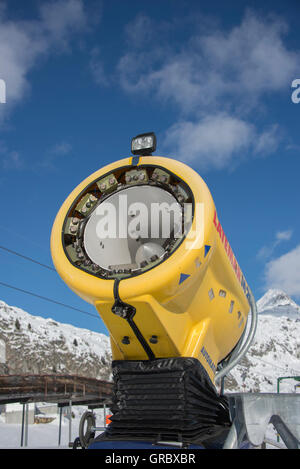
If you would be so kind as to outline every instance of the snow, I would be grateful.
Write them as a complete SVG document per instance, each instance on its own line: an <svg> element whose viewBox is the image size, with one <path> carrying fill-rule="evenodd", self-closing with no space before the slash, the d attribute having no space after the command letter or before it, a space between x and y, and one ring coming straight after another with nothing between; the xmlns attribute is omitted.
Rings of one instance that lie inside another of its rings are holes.
<svg viewBox="0 0 300 469"><path fill-rule="evenodd" d="M22 412L23 406L22 404L18 403L13 403L6 405L6 409L5 411L6 413L13 412ZM34 408L34 403L29 403L28 406L28 410L33 410Z"/></svg>
<svg viewBox="0 0 300 469"><path fill-rule="evenodd" d="M245 358L234 368L230 374L235 381L230 390L236 392L277 392L277 378L284 376L300 376L300 307L284 292L280 290L268 290L264 296L257 302L258 312L258 322L256 334L253 342ZM298 382L294 380L287 380L280 383L280 392L295 392L295 386Z"/></svg>
<svg viewBox="0 0 300 469"><path fill-rule="evenodd" d="M67 324L59 323L50 318L46 319L42 317L32 315L17 307L8 306L5 302L0 301L0 317L8 323L8 328L13 329L15 334L15 321L19 321L22 332L26 331L28 339L33 343L40 341L41 337L47 336L47 341L56 341L63 335L67 348L74 351L74 338L78 343L77 354L89 353L91 348L95 354L102 356L109 346L109 339L106 335L94 332L87 329L80 328Z"/></svg>
<svg viewBox="0 0 300 469"><path fill-rule="evenodd" d="M67 409L65 409L66 416L62 417L61 432L61 445L58 447L59 429L59 414L55 415L55 420L49 423L43 424L34 424L28 425L28 444L27 448L32 449L67 449L69 441L69 420L67 417ZM0 417L0 449L9 449L14 448L16 449L21 447L21 424L5 424L2 414ZM79 431L79 426L81 415L87 410L87 406L73 406L72 411L75 416L72 420L71 433L71 441L78 437ZM100 408L95 410L96 420L96 425L101 427L104 423L103 412Z"/></svg>
<svg viewBox="0 0 300 469"><path fill-rule="evenodd" d="M34 316L16 307L10 306L0 300L0 338L7 344L6 348L7 364L9 368L9 374L45 374L57 372L89 376L100 379L105 379L109 378L110 357L111 353L109 336L67 324L59 323L50 318L46 319L38 316Z"/></svg>
<svg viewBox="0 0 300 469"><path fill-rule="evenodd" d="M265 313L269 311L276 315L279 312L286 315L294 315L300 319L300 308L286 293L281 290L275 289L269 289L266 293L257 303L258 313Z"/></svg>

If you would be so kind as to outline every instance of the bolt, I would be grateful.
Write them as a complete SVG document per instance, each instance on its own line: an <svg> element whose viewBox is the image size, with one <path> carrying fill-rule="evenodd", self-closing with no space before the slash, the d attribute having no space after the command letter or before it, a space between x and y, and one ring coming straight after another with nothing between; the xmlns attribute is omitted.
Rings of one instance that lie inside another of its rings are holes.
<svg viewBox="0 0 300 469"><path fill-rule="evenodd" d="M158 337L156 335L152 335L152 336L149 340L149 342L153 344L157 344L158 342Z"/></svg>

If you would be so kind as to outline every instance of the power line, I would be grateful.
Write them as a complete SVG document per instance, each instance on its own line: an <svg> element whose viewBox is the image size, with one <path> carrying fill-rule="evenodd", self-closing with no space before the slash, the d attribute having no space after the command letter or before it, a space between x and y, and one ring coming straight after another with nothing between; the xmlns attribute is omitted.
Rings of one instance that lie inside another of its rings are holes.
<svg viewBox="0 0 300 469"><path fill-rule="evenodd" d="M93 314L68 305L46 297L19 288L2 282L0 282L0 285L10 288L35 297L56 304L76 311L86 315L99 319L99 317ZM20 253L5 247L5 246L0 245L0 249L1 249L11 254L15 255L38 265L54 272L57 272L54 268L48 265L42 263L28 256L26 256Z"/></svg>
<svg viewBox="0 0 300 469"><path fill-rule="evenodd" d="M15 255L24 259L28 261L32 262L49 270L56 272L56 270L52 267L35 260L30 257L24 255L12 250L0 245L0 249L1 249L11 254Z"/></svg>
<svg viewBox="0 0 300 469"><path fill-rule="evenodd" d="M254 358L257 359L271 366L275 367L284 371L287 371L287 369L283 367L272 363L262 359L263 358L257 357ZM295 372L300 374L300 371L293 369L295 368L288 367L288 369Z"/></svg>
<svg viewBox="0 0 300 469"><path fill-rule="evenodd" d="M267 377L271 379L277 379L273 376L271 376L261 371L254 370L250 368L249 369L249 365L245 365L238 363L237 366L238 367L246 368L249 372L249 370L256 374L259 374L263 376ZM298 371L291 368L288 369L284 371L288 372L293 371L299 373ZM275 365L272 366L282 369L284 368L280 367L279 367ZM254 367L253 363L252 364ZM295 376L297 376L296 374Z"/></svg>
<svg viewBox="0 0 300 469"><path fill-rule="evenodd" d="M26 290L21 289L12 285L7 284L3 282L0 282L0 285L32 296L41 299L55 304L61 306L68 308L89 316L99 319L99 316L97 316L93 314L74 307L68 305L57 301L47 297L42 296Z"/></svg>

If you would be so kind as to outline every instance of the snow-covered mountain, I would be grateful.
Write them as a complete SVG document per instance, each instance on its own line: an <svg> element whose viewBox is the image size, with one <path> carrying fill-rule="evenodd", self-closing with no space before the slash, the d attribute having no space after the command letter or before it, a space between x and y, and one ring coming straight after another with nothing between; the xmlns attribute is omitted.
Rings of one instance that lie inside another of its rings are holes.
<svg viewBox="0 0 300 469"><path fill-rule="evenodd" d="M86 376L102 379L106 379L110 376L111 370L110 341L106 335L75 327L71 325L57 322L53 320L31 315L19 308L9 306L0 300L0 341L5 342L5 364L0 365L0 373L19 374L27 373L34 374L63 373Z"/></svg>
<svg viewBox="0 0 300 469"><path fill-rule="evenodd" d="M272 314L281 315L290 317L294 317L295 319L300 318L300 308L287 294L280 290L276 289L269 289L266 293L257 303L257 307L260 314L272 312Z"/></svg>
<svg viewBox="0 0 300 469"><path fill-rule="evenodd" d="M284 291L271 289L257 302L258 313L258 322L256 334L252 345L246 355L232 371L226 380L226 390L232 391L259 392L276 392L277 388L277 378L289 376L300 376L300 308ZM293 380L285 380L280 382L280 391L285 392L295 392L297 381Z"/></svg>
<svg viewBox="0 0 300 469"><path fill-rule="evenodd" d="M111 359L109 338L102 334L60 323L51 319L33 316L18 308L9 306L0 300L0 336L6 343L6 367L0 366L0 372L19 373L68 373L106 379L110 376ZM228 376L225 381L225 392L251 391L256 392L276 392L277 378L283 376L300 376L300 308L285 292L278 290L269 290L257 303L259 313L257 331L254 341L247 354ZM282 391L293 392L296 382L292 380L282 381L281 386Z"/></svg>

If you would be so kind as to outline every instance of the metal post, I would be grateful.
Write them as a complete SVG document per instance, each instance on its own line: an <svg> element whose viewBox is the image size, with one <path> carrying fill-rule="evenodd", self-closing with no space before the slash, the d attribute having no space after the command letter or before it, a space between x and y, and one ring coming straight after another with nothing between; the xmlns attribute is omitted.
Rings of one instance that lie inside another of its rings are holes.
<svg viewBox="0 0 300 469"><path fill-rule="evenodd" d="M27 447L28 445L28 424L29 410L27 402L25 405L25 442L24 446Z"/></svg>
<svg viewBox="0 0 300 469"><path fill-rule="evenodd" d="M72 402L70 399L69 404L69 443L71 443L72 439Z"/></svg>
<svg viewBox="0 0 300 469"><path fill-rule="evenodd" d="M238 447L238 435L237 431L236 424L237 423L233 422L227 437L223 447L223 449L237 449Z"/></svg>
<svg viewBox="0 0 300 469"><path fill-rule="evenodd" d="M21 447L23 447L24 431L25 414L25 404L23 404L22 415L22 419L21 436Z"/></svg>
<svg viewBox="0 0 300 469"><path fill-rule="evenodd" d="M104 422L104 426L106 429L106 405L104 402L103 407Z"/></svg>
<svg viewBox="0 0 300 469"><path fill-rule="evenodd" d="M58 442L58 446L60 446L61 442L61 430L62 416L62 412L63 408L61 407L60 406L59 413L60 411L59 420L59 431Z"/></svg>
<svg viewBox="0 0 300 469"><path fill-rule="evenodd" d="M280 393L280 383L282 380L291 379L298 381L300 381L300 376L286 376L284 377L278 377L277 380L277 393ZM280 437L278 433L277 434L277 442L280 442Z"/></svg>

